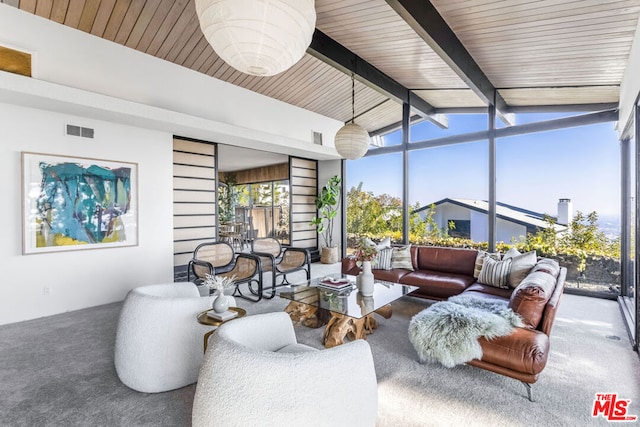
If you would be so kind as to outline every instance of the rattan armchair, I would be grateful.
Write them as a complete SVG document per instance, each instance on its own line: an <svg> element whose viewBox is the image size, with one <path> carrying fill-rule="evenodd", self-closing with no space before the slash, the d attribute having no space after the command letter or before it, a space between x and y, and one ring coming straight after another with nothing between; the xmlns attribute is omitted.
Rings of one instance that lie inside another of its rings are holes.
<svg viewBox="0 0 640 427"><path fill-rule="evenodd" d="M310 254L308 249L290 247L282 248L280 242L272 237L254 239L251 244L251 253L260 257L261 263L261 272L272 272L272 293L264 298L274 298L276 286L288 285L287 274L299 271L305 271L307 280L310 280ZM282 277L282 282L277 284L278 277Z"/></svg>
<svg viewBox="0 0 640 427"><path fill-rule="evenodd" d="M235 288L233 295L256 302L261 300L263 296L263 288L261 258L253 254L241 253L235 253L233 247L225 242L208 242L198 245L194 251L193 257L188 266L188 281L191 281L191 273L195 276L194 283L199 284L203 283L207 274L226 277L235 276ZM247 282L250 293L256 298L243 294L238 286Z"/></svg>

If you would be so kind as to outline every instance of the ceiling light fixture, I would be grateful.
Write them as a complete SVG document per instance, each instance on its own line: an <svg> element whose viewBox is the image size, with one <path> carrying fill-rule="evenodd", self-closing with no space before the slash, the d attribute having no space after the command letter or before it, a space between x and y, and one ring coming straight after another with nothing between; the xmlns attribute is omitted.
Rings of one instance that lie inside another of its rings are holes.
<svg viewBox="0 0 640 427"><path fill-rule="evenodd" d="M352 72L352 117L351 122L344 125L336 134L334 142L336 149L341 156L350 160L355 160L361 158L368 150L370 143L370 138L368 132L354 122L355 116L355 82L354 75Z"/></svg>
<svg viewBox="0 0 640 427"><path fill-rule="evenodd" d="M220 58L234 68L244 73L256 76L271 76L287 70L302 58L311 42L315 27L316 17L314 0L195 0L196 11L204 36Z"/></svg>

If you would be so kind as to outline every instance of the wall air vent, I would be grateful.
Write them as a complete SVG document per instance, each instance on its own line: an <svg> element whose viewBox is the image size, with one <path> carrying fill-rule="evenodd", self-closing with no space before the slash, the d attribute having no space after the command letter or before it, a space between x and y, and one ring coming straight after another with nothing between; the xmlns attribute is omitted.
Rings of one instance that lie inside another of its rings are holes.
<svg viewBox="0 0 640 427"><path fill-rule="evenodd" d="M322 145L322 133L313 131L313 143L317 145Z"/></svg>
<svg viewBox="0 0 640 427"><path fill-rule="evenodd" d="M82 127L74 125L66 124L66 135L76 136L93 139L94 137L94 129Z"/></svg>

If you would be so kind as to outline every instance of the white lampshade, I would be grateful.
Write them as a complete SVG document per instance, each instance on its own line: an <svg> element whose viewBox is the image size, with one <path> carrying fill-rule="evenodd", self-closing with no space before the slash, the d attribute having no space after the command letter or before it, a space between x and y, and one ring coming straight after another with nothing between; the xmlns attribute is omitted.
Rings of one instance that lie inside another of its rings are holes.
<svg viewBox="0 0 640 427"><path fill-rule="evenodd" d="M272 76L288 69L302 58L311 42L315 27L316 17L314 0L195 0L196 10L204 36L219 56L232 67L244 73L257 76Z"/></svg>
<svg viewBox="0 0 640 427"><path fill-rule="evenodd" d="M353 160L361 158L367 151L370 144L370 140L368 132L360 126L354 123L349 123L344 126L336 133L335 140L335 148L341 156L347 159Z"/></svg>

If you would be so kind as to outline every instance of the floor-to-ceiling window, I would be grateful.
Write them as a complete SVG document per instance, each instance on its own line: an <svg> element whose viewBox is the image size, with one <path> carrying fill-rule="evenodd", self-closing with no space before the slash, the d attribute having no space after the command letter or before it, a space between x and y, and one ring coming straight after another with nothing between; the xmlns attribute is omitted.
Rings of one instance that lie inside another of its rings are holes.
<svg viewBox="0 0 640 427"><path fill-rule="evenodd" d="M621 294L620 303L632 337L637 343L635 326L636 320L636 252L637 216L635 198L636 192L637 156L636 135L624 137L621 142L622 188L622 215L623 219L621 253Z"/></svg>
<svg viewBox="0 0 640 427"><path fill-rule="evenodd" d="M488 171L488 148L486 140L409 151L409 171L410 243L419 244L442 245L460 243L464 239L468 245L488 242L488 229L487 204L488 182L486 178Z"/></svg>
<svg viewBox="0 0 640 427"><path fill-rule="evenodd" d="M403 233L403 202L402 198L403 190L402 153L388 154L368 157L353 161L348 161L346 167L346 178L344 187L346 192L347 253L351 251L356 243L358 238L366 236L378 240L389 235L394 242L401 242Z"/></svg>
<svg viewBox="0 0 640 427"><path fill-rule="evenodd" d="M630 203L632 214L630 218L631 229L629 243L629 249L633 251L633 255L629 254L633 268L629 271L633 278L629 280L624 294L625 302L629 308L631 320L629 324L636 352L639 348L640 340L640 303L638 295L638 287L640 272L638 266L640 250L640 242L638 239L638 234L640 226L640 181L640 96L636 102L634 117L635 131L633 137L632 149L631 157L633 160L630 176L633 183L630 194L633 199Z"/></svg>
<svg viewBox="0 0 640 427"><path fill-rule="evenodd" d="M598 293L602 296L614 298L620 294L620 152L617 134L611 122L515 136L498 139L496 155L497 182L496 231L498 244L516 245L522 250L536 250L539 256L553 257L568 269L567 287L582 292ZM558 114L517 115L516 121L540 121L558 118Z"/></svg>
<svg viewBox="0 0 640 427"><path fill-rule="evenodd" d="M621 278L621 296L619 300L624 318L634 347L637 351L640 337L639 313L637 289L637 285L640 280L640 272L637 267L640 256L637 251L638 247L638 230L640 223L638 213L640 206L638 195L640 188L640 109L636 103L633 121L631 125L623 131L623 136L621 141L622 189L622 208L623 224L621 261L623 266Z"/></svg>
<svg viewBox="0 0 640 427"><path fill-rule="evenodd" d="M408 144L402 145L402 130L384 136L384 154L377 155L374 148L363 159L347 162L347 230L351 248L355 237L367 236L378 239L390 234L396 243L401 241L404 219L400 214L407 208L409 242L418 244L459 245L487 248L492 240L490 234L495 232L496 250L503 252L515 244L522 251L535 249L542 256L552 256L569 269L568 286L579 292L614 298L620 294L620 152L612 115L601 119L594 116L586 119L575 113L535 114L517 114L515 127L498 127L496 134L495 224L491 222L493 207L489 196L492 190L490 148L487 114L449 115L450 129L441 129L426 120L412 126ZM403 169L403 153L408 155L407 170ZM402 194L407 194L407 206L403 206Z"/></svg>
<svg viewBox="0 0 640 427"><path fill-rule="evenodd" d="M488 237L486 208L488 193L488 148L486 140L449 144L446 138L488 129L487 114L457 114L448 116L447 128L442 128L429 121L424 121L411 127L408 178L410 227L409 242L415 244L448 245L465 244L465 245L486 244Z"/></svg>

